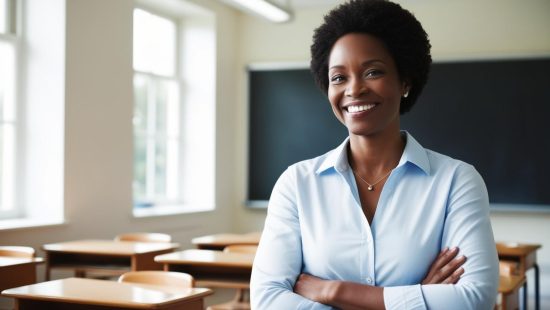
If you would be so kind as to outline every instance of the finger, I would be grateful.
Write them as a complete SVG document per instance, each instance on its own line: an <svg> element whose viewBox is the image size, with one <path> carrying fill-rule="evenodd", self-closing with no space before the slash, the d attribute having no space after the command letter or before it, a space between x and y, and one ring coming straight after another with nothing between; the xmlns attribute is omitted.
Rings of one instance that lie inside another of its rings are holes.
<svg viewBox="0 0 550 310"><path fill-rule="evenodd" d="M458 253L458 247L454 247L449 249L439 257L436 260L434 265L435 269L435 270L440 269L447 264L454 258L455 258Z"/></svg>
<svg viewBox="0 0 550 310"><path fill-rule="evenodd" d="M466 259L466 257L465 256L461 256L455 259L454 259L449 262L444 266L434 275L433 280L437 283L441 283L447 278L461 266L465 263Z"/></svg>
<svg viewBox="0 0 550 310"><path fill-rule="evenodd" d="M440 253L431 266L427 276L426 277L426 281L430 282L443 267L458 254L458 248L456 247L452 247L454 248L448 249L447 248L440 252Z"/></svg>
<svg viewBox="0 0 550 310"><path fill-rule="evenodd" d="M460 267L455 271L446 279L441 283L446 284L456 284L460 278L461 275L464 274L464 268Z"/></svg>
<svg viewBox="0 0 550 310"><path fill-rule="evenodd" d="M421 283L422 284L430 284L430 282L432 278L436 271L436 269L434 269L434 265L435 266L437 261L441 259L441 257L447 253L449 249L450 248L446 247L440 251L438 255L432 263L429 270L427 274Z"/></svg>

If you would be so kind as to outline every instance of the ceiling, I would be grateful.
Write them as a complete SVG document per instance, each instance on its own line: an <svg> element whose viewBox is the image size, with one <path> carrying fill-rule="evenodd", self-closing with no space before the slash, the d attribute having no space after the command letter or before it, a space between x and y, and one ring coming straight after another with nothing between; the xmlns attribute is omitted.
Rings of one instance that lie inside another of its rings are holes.
<svg viewBox="0 0 550 310"><path fill-rule="evenodd" d="M334 6L337 4L343 2L340 0L271 0L272 3L278 4L283 7L287 7L299 9L299 8L322 7L330 6Z"/></svg>

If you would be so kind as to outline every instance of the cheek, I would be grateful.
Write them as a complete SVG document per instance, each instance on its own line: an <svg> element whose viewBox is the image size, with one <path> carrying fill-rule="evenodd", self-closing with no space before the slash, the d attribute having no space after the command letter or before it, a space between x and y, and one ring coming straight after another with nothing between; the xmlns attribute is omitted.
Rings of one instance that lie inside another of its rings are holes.
<svg viewBox="0 0 550 310"><path fill-rule="evenodd" d="M340 108L339 109L339 105L341 98L341 94L333 89L329 87L328 92L328 99L330 103L333 112L339 121L343 122L342 112Z"/></svg>

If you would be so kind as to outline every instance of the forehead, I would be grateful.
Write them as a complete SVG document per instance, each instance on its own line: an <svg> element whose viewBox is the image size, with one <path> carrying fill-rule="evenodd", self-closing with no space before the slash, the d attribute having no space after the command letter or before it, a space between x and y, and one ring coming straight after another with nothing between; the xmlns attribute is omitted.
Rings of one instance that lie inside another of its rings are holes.
<svg viewBox="0 0 550 310"><path fill-rule="evenodd" d="M363 63L363 62L376 59L385 62L393 63L393 60L383 41L372 35L361 33L349 33L337 39L331 50L329 58L329 68L333 66L344 65L347 63L357 61Z"/></svg>

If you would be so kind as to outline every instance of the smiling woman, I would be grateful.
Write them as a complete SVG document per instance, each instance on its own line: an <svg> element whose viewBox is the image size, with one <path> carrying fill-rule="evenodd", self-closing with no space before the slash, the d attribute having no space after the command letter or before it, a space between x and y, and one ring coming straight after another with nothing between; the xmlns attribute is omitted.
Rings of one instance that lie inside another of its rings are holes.
<svg viewBox="0 0 550 310"><path fill-rule="evenodd" d="M321 156L294 164L284 171L275 185L269 202L267 219L255 259L251 282L251 301L254 308L261 309L386 309L489 309L494 307L498 282L498 262L489 217L489 203L484 181L471 165L424 148L408 133L400 130L400 116L411 109L426 83L431 62L429 40L421 25L410 12L391 2L380 0L351 0L330 12L313 36L311 68L317 83L327 95L333 114L347 129L348 137L335 149Z"/></svg>

